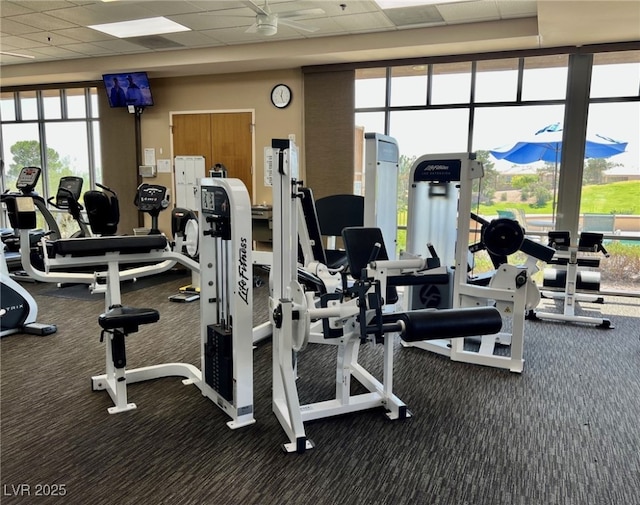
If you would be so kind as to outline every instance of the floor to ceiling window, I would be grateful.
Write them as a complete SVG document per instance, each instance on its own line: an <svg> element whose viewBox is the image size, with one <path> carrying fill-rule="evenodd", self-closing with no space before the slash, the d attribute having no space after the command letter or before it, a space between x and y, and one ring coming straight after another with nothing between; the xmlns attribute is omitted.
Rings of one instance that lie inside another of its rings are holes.
<svg viewBox="0 0 640 505"><path fill-rule="evenodd" d="M363 130L384 133L398 140L401 155L398 203L399 247L403 245L402 227L406 222L407 187L406 182L411 164L419 155L474 151L484 163L485 177L474 193L474 203L479 213L490 218L507 211L514 212L523 220L527 231L544 238L546 232L553 228L558 201L563 196L559 183L561 169L560 150L546 155L544 159L510 160L496 158L490 151L512 147L518 142L537 142L544 131L561 139L564 119L569 60L566 53L446 63L431 63L360 69L356 70L356 101L355 124ZM637 275L640 265L640 209L637 205L640 195L640 54L636 51L596 54L594 58L588 131L628 144L623 154L599 159L585 158L584 179L571 182L582 186L581 229L584 214L615 214L615 224L610 234L623 233L624 240L609 240L617 256L617 247L631 246ZM630 287L640 292L640 277ZM596 193L605 196L598 200Z"/></svg>
<svg viewBox="0 0 640 505"><path fill-rule="evenodd" d="M42 175L36 190L45 200L56 195L60 179L65 176L77 176L83 178L83 190L90 189L95 181L101 179L97 91L95 87L84 87L7 92L0 93L0 116L1 124L0 143L3 167L2 176L2 190L13 191L21 167L36 166L42 168ZM67 214L52 207L52 212L60 224L63 231L73 232L73 224Z"/></svg>

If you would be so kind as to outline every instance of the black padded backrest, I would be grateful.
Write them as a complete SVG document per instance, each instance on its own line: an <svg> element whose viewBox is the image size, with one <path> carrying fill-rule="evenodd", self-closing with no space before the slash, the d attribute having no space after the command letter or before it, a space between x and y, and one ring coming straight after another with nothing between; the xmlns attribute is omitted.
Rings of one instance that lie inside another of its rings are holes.
<svg viewBox="0 0 640 505"><path fill-rule="evenodd" d="M314 259L326 265L327 261L323 244L316 208L315 201L312 190L309 188L301 188L302 197L301 202L306 225L309 236L309 238L313 241L312 248Z"/></svg>
<svg viewBox="0 0 640 505"><path fill-rule="evenodd" d="M327 196L316 200L316 209L321 235L340 237L343 229L349 227L356 227L364 225L364 197L360 195L343 194Z"/></svg>
<svg viewBox="0 0 640 505"><path fill-rule="evenodd" d="M112 235L116 234L119 221L119 205L116 196L110 196L101 191L91 190L84 193L84 203L92 233L96 235Z"/></svg>
<svg viewBox="0 0 640 505"><path fill-rule="evenodd" d="M347 227L342 232L342 236L348 260L351 275L356 279L360 279L362 271L372 259L379 260L389 260L381 230L377 228L353 227ZM381 247L375 258L372 258L372 254L377 244Z"/></svg>
<svg viewBox="0 0 640 505"><path fill-rule="evenodd" d="M603 233L584 232L584 231L579 234L578 248L584 250L588 250L597 251L600 246L602 246L604 237Z"/></svg>
<svg viewBox="0 0 640 505"><path fill-rule="evenodd" d="M356 279L361 279L362 271L370 261L377 260L389 260L381 229L377 228L353 227L348 227L342 230L342 236L345 247L350 272L352 277ZM398 301L397 288L388 282L385 295L385 304L392 304ZM372 258L374 250L378 247L380 248Z"/></svg>

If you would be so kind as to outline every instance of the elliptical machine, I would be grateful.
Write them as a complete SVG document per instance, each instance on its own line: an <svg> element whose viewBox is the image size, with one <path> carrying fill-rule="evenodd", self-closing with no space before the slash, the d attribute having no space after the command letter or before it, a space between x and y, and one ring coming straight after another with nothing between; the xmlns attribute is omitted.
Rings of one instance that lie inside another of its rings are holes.
<svg viewBox="0 0 640 505"><path fill-rule="evenodd" d="M0 338L17 333L24 333L43 336L55 333L58 329L55 325L36 323L38 311L37 304L33 296L9 275L9 271L5 257L5 246L3 242L0 246ZM34 202L39 209L47 209L44 200L33 194L33 190L39 178L41 171L39 167L25 167L21 171L16 185L20 191L19 195L25 195L32 194ZM1 200L8 207L11 225L14 229L18 226L11 218L16 205L16 194L4 193ZM16 246L19 251L19 241Z"/></svg>
<svg viewBox="0 0 640 505"><path fill-rule="evenodd" d="M41 168L29 166L21 169L16 182L16 192L3 192L0 196L0 202L4 203L8 208L15 203L16 197L23 196L32 196L35 207L44 220L46 226L46 230L40 228L29 231L31 248L34 248L45 234L53 240L61 238L61 234L58 223L47 207L46 201L34 191L42 172ZM6 229L6 234L3 230L2 242L7 249L4 260L8 269L12 271L17 271L21 270L21 263L19 251L19 239L16 233Z"/></svg>
<svg viewBox="0 0 640 505"><path fill-rule="evenodd" d="M36 322L38 311L38 306L32 295L17 282L10 277L4 255L4 246L0 246L0 338L17 333L23 333L43 336L56 333L57 329L55 325Z"/></svg>

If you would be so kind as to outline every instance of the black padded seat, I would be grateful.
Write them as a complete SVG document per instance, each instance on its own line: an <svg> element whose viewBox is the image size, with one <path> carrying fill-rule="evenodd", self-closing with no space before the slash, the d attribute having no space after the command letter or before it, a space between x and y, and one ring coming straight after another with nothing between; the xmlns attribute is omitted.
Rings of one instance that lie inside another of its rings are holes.
<svg viewBox="0 0 640 505"><path fill-rule="evenodd" d="M105 330L110 330L122 328L125 334L137 331L139 325L154 323L158 321L160 316L156 309L148 308L137 308L125 306L115 306L99 316L98 321L100 326Z"/></svg>
<svg viewBox="0 0 640 505"><path fill-rule="evenodd" d="M162 235L145 235L143 236L88 237L82 238L61 239L53 241L47 242L48 252L50 257L54 257L58 255L65 256L69 255L75 257L99 256L112 252L118 252L122 254L138 254L147 253L157 250L162 250L166 249L168 243L166 237Z"/></svg>

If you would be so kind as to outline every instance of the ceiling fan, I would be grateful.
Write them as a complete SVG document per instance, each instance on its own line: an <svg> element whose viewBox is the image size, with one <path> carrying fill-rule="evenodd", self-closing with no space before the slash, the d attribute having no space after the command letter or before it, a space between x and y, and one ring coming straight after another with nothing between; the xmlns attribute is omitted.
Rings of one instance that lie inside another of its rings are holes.
<svg viewBox="0 0 640 505"><path fill-rule="evenodd" d="M248 7L252 9L256 14L254 24L245 31L248 33L258 33L267 36L271 36L277 33L279 23L293 28L299 30L310 32L318 31L317 27L310 26L291 19L292 18L303 16L324 14L324 10L317 8L287 11L275 13L272 12L268 4L268 0L265 0L264 5L261 7L248 0L243 2Z"/></svg>

